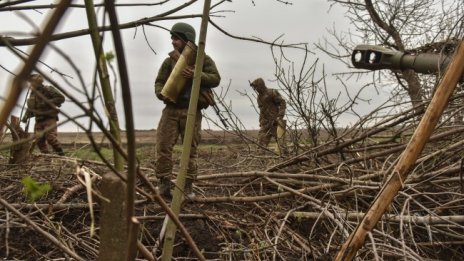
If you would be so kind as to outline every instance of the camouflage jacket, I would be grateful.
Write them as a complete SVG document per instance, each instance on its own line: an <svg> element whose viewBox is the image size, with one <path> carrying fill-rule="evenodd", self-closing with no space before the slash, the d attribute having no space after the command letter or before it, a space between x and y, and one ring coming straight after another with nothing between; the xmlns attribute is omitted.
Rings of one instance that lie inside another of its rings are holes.
<svg viewBox="0 0 464 261"><path fill-rule="evenodd" d="M171 73L175 65L176 60L175 62L171 57L167 57L163 62L158 72L155 82L155 93L158 98L168 104L181 108L188 108L191 90L193 81L191 80L187 81L186 85L183 91L177 99L176 103L172 103L163 99L161 95L161 92ZM200 87L201 89L217 87L219 85L221 78L215 63L212 58L205 54L202 71ZM208 105L206 101L202 100L201 94L198 103L198 108L206 108Z"/></svg>
<svg viewBox="0 0 464 261"><path fill-rule="evenodd" d="M25 116L27 118L34 117L38 120L49 118L58 118L59 108L65 100L64 95L60 93L57 89L51 86L42 86L44 85L37 87L35 91L32 91L27 101L27 108Z"/></svg>
<svg viewBox="0 0 464 261"><path fill-rule="evenodd" d="M265 93L259 93L257 98L258 106L260 110L260 114L259 121L261 127L265 128L269 128L272 126L277 124L276 120L285 116L286 105L285 101L278 91L274 89L266 89Z"/></svg>

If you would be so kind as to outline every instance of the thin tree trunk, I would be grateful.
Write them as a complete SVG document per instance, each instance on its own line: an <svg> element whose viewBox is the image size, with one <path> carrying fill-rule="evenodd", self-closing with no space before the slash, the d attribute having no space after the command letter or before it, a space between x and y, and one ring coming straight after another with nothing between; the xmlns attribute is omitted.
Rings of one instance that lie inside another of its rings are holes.
<svg viewBox="0 0 464 261"><path fill-rule="evenodd" d="M176 180L176 185L174 190L171 208L177 218L180 212L181 205L184 197L183 192L190 158L190 154L197 109L198 99L200 90L201 74L203 66L206 35L211 1L209 0L205 0L201 25L198 49L196 59L193 83L189 105L186 126L186 130L184 138L183 148L180 165L180 170ZM176 226L172 220L168 218L164 240L162 258L163 261L170 261L172 258L173 249L175 240ZM196 249L194 249L195 253L200 260L205 260L202 254Z"/></svg>
<svg viewBox="0 0 464 261"><path fill-rule="evenodd" d="M124 109L126 131L127 147L127 161L126 188L126 214L128 229L128 235L130 235L127 240L128 253L127 260L134 260L136 257L137 249L130 246L136 245L139 231L139 224L137 220L134 220L134 210L137 164L134 120L132 108L132 103L128 73L121 33L119 27L119 23L114 2L114 0L105 1L105 6L110 20L114 45L115 47L121 85Z"/></svg>
<svg viewBox="0 0 464 261"><path fill-rule="evenodd" d="M64 0L59 2L58 6L50 16L46 25L38 39L32 51L28 57L27 61L20 71L14 79L8 95L5 101L3 106L0 111L0 129L3 129L6 123L7 119L11 113L17 102L23 90L26 87L25 84L27 78L34 69L35 66L46 46L56 27L59 23L62 17L72 1L70 0Z"/></svg>
<svg viewBox="0 0 464 261"><path fill-rule="evenodd" d="M125 260L128 255L128 251L127 242L129 230L129 221L127 213L129 211L127 205L127 184L113 173L106 173L103 177L102 184L102 191L103 196L110 199L110 202L101 201L100 233L99 260L106 260L121 261ZM102 41L99 34L93 0L85 0L86 10L90 33L97 63L97 69L109 122L110 128L110 132L118 144L121 144L121 137L115 102L112 93L107 66L102 45ZM124 160L121 154L114 148L113 154L115 169L120 172L124 172Z"/></svg>

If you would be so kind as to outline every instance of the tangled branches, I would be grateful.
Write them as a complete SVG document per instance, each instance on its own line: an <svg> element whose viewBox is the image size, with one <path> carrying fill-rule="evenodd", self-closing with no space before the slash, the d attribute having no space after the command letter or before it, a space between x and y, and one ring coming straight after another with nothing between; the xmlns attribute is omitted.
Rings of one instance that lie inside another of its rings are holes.
<svg viewBox="0 0 464 261"><path fill-rule="evenodd" d="M224 144L228 149L200 150L200 174L194 188L197 198L184 204L180 219L206 258L216 260L330 260L361 219L386 179L412 133L418 112L411 111L391 116L368 128L345 129L338 140L332 140L285 159L269 154L256 154L243 144ZM366 240L365 246L358 254L358 260L396 260L449 259L458 260L463 258L463 189L462 164L464 127L452 124L444 119L431 138L423 153L390 208ZM0 252L3 258L27 259L72 257L92 260L98 257L98 235L90 236L91 219L85 189L76 176L77 160L60 157L47 157L42 155L25 165L3 165L0 180L2 189L0 214L2 242ZM136 218L141 224L140 241L153 256L160 256L160 231L165 215L162 208L143 194L138 194L136 201ZM39 181L50 183L54 190L34 204L27 204L19 180L27 174ZM85 166L94 178L93 188L98 192L99 174L105 172L105 165L86 162ZM174 252L176 258L195 257L183 238L179 236ZM152 168L144 165L140 171L156 184ZM142 184L138 184L138 190L149 190ZM98 220L98 204L93 205Z"/></svg>

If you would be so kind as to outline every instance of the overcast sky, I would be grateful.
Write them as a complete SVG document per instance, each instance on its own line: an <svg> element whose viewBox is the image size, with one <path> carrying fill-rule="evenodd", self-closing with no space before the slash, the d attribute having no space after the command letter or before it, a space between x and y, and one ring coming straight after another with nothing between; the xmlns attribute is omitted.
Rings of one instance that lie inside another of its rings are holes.
<svg viewBox="0 0 464 261"><path fill-rule="evenodd" d="M309 48L315 52L314 44L328 36L327 30L335 28L341 31L347 31L349 26L342 9L331 8L325 0L292 0L293 5L285 5L277 1L265 0L236 0L222 5L212 11L223 11L215 14L212 20L232 35L243 37L258 37L267 41L272 41L278 38L286 43L308 43ZM258 129L258 115L247 98L238 93L251 92L248 81L262 76L269 88L277 88L275 81L275 68L272 58L270 48L266 45L254 42L237 40L225 35L212 26L208 26L206 52L214 59L222 77L221 85L215 90L219 93L229 87L225 100L232 104L233 112L238 116L247 129ZM154 27L146 26L144 36L142 27L123 30L124 43L128 65L136 129L153 129L157 127L163 104L154 95L154 80L161 63L172 49L170 35L167 31ZM54 44L69 55L80 69L88 86L92 84L92 76L95 60L89 35L54 42ZM43 25L43 19L47 17L48 9L34 11L10 12L0 12L0 35L10 35L19 38L28 36L19 32L29 33L34 31L33 27L22 18L20 14L26 15L38 26ZM118 8L118 12L120 23L135 21L142 18L154 16L172 8L172 3L159 6L125 7ZM76 75L67 62L53 51L49 50L41 57L41 61L67 75L74 77L69 81L76 86L80 86ZM84 29L88 26L84 9L74 9L67 14L65 22L60 25L59 32ZM346 66L329 59L326 55L318 53L309 57L310 62L319 59L324 65L330 81L332 73L346 71ZM0 65L13 72L18 72L20 61L4 47L0 47ZM0 68L0 92L3 97L12 81L12 75ZM193 14L200 14L203 8L203 1L199 1L176 15ZM62 110L72 115L81 114L70 101L62 106ZM303 60L301 52L289 51L288 56L294 60L296 66L300 66ZM182 19L196 28L198 41L201 18ZM169 20L152 23L168 29L179 20ZM59 127L59 131L79 131L78 127L72 124L66 124ZM124 129L124 121L122 111L122 100L118 98L118 108L122 128ZM42 64L40 68L46 72L48 76L58 81L58 77ZM206 114L216 120L213 108L207 108ZM113 50L112 42L106 41L105 52ZM342 118L339 126L350 124L350 120ZM117 3L142 2L159 2L157 1L117 1ZM23 99L13 113L19 115ZM32 47L21 47L25 52L29 51ZM42 3L50 3L47 1L36 1L32 4ZM204 123L203 128L215 128ZM186 2L175 0L176 5ZM112 38L108 32L105 37ZM73 1L78 4L84 1ZM118 88L117 93L122 93Z"/></svg>

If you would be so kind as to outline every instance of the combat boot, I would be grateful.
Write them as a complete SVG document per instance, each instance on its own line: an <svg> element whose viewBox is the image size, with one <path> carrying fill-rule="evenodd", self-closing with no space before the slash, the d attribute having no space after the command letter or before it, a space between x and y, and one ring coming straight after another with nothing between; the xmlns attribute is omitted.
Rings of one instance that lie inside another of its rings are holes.
<svg viewBox="0 0 464 261"><path fill-rule="evenodd" d="M65 155L63 149L61 148L56 148L55 150L56 154L60 156L64 156Z"/></svg>
<svg viewBox="0 0 464 261"><path fill-rule="evenodd" d="M184 194L187 198L188 199L193 199L195 197L195 193L193 191L193 180L191 179L186 179L185 187L184 190Z"/></svg>
<svg viewBox="0 0 464 261"><path fill-rule="evenodd" d="M161 177L163 178L160 178L159 185L158 187L160 195L166 198L170 198L169 199L173 196L171 196L170 186L170 182L169 178L165 177Z"/></svg>

